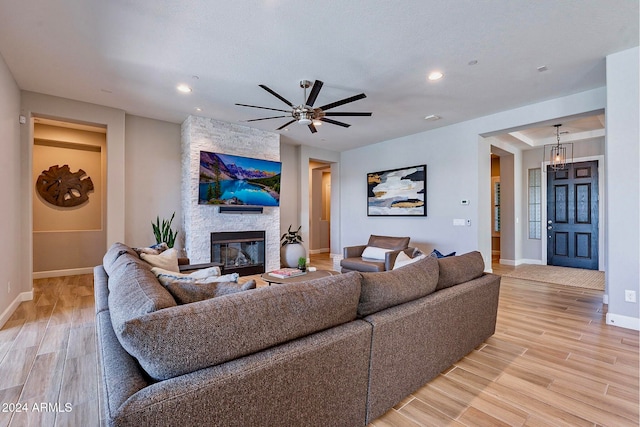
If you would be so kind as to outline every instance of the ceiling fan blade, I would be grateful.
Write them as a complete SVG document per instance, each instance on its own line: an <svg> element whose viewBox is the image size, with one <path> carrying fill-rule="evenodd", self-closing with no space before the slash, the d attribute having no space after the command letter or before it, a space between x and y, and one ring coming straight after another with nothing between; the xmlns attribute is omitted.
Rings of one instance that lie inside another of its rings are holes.
<svg viewBox="0 0 640 427"><path fill-rule="evenodd" d="M259 106L251 105L236 103L235 105L247 107L264 109L276 111L286 112L290 112L289 110L275 109L276 108L263 107Z"/></svg>
<svg viewBox="0 0 640 427"><path fill-rule="evenodd" d="M373 114L370 112L327 112L326 111L325 116L370 116Z"/></svg>
<svg viewBox="0 0 640 427"><path fill-rule="evenodd" d="M338 101L319 107L322 110L326 110L352 102L365 98L367 96L363 93Z"/></svg>
<svg viewBox="0 0 640 427"><path fill-rule="evenodd" d="M296 121L295 119L293 120L292 120L288 122L276 129L277 130L281 130L283 129L292 123Z"/></svg>
<svg viewBox="0 0 640 427"><path fill-rule="evenodd" d="M249 122L265 120L279 118L290 117L288 116L274 116L270 117L260 118L257 119L245 120L245 122Z"/></svg>
<svg viewBox="0 0 640 427"><path fill-rule="evenodd" d="M349 127L352 125L348 124L334 120L326 118L327 117L323 117L318 120L332 124L348 128Z"/></svg>
<svg viewBox="0 0 640 427"><path fill-rule="evenodd" d="M323 81L316 80L312 88L308 98L306 102L306 105L311 106L313 106L320 91L323 85Z"/></svg>
<svg viewBox="0 0 640 427"><path fill-rule="evenodd" d="M292 107L294 107L294 105L289 101L285 98L280 95L266 86L267 85L259 85L259 86L268 92L282 101L288 105Z"/></svg>
<svg viewBox="0 0 640 427"><path fill-rule="evenodd" d="M317 130L313 123L312 123L308 125L309 129L310 129L311 133L316 133L317 131Z"/></svg>

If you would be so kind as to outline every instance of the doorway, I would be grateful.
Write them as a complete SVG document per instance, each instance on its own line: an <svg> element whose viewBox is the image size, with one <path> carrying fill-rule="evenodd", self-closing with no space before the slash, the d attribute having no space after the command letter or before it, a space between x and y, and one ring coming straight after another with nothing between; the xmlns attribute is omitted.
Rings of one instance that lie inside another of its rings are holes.
<svg viewBox="0 0 640 427"><path fill-rule="evenodd" d="M598 270L599 264L599 237L598 228L599 218L598 161L588 161L579 163L567 164L565 169L554 171L547 165L547 264L550 265Z"/></svg>
<svg viewBox="0 0 640 427"><path fill-rule="evenodd" d="M310 161L309 164L309 227L309 253L314 254L330 252L331 244L331 164L326 162Z"/></svg>

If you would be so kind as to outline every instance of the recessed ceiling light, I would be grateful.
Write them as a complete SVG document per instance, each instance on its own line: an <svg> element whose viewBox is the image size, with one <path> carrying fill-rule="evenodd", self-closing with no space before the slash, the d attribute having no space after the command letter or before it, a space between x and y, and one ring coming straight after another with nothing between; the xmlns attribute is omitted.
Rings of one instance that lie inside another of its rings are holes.
<svg viewBox="0 0 640 427"><path fill-rule="evenodd" d="M442 117L432 114L425 117L424 116L424 120L429 121L435 121L440 119Z"/></svg>
<svg viewBox="0 0 640 427"><path fill-rule="evenodd" d="M468 62L468 65L471 66L475 65L479 62L476 60L472 60Z"/></svg>
<svg viewBox="0 0 640 427"><path fill-rule="evenodd" d="M203 111L201 110L203 109L199 107L195 107L195 110L199 112Z"/></svg>
<svg viewBox="0 0 640 427"><path fill-rule="evenodd" d="M438 71L433 71L435 72L431 72L428 76L428 79L432 81L435 81L440 79L443 78L444 74L442 72Z"/></svg>
<svg viewBox="0 0 640 427"><path fill-rule="evenodd" d="M548 67L545 65L541 66L540 66L536 68L538 72L543 72L548 70Z"/></svg>
<svg viewBox="0 0 640 427"><path fill-rule="evenodd" d="M188 93L192 92L192 88L185 84L181 84L177 86L177 90L183 93Z"/></svg>

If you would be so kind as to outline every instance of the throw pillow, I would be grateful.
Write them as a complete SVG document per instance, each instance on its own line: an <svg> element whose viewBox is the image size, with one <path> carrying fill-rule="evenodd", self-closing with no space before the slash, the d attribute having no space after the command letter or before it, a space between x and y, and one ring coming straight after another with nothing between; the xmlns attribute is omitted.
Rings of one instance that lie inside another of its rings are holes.
<svg viewBox="0 0 640 427"><path fill-rule="evenodd" d="M142 259L154 267L159 267L163 269L168 270L175 272L179 272L178 259L176 250L172 248L165 251L157 255L143 253L139 254Z"/></svg>
<svg viewBox="0 0 640 427"><path fill-rule="evenodd" d="M437 258L442 258L454 256L456 255L456 253L455 251L450 253L446 255L442 254L441 252L436 249L434 249L430 255L431 256Z"/></svg>
<svg viewBox="0 0 640 427"><path fill-rule="evenodd" d="M157 277L160 275L168 276L176 278L189 277L196 279L204 279L221 277L221 271L219 267L216 266L212 267L196 270L190 273L175 272L171 270L167 270L159 267L154 267L150 269ZM224 275L229 277L229 281L235 281L239 275Z"/></svg>
<svg viewBox="0 0 640 427"><path fill-rule="evenodd" d="M136 248L131 248L139 255L143 254L142 253L154 255L158 255L163 252L169 249L168 245L166 243L162 242L163 243L159 243L149 246L150 247Z"/></svg>
<svg viewBox="0 0 640 427"><path fill-rule="evenodd" d="M413 257L413 258L408 256L405 252L401 251L396 258L393 268L394 270L403 266L411 264L425 258L427 256L423 254Z"/></svg>
<svg viewBox="0 0 640 427"><path fill-rule="evenodd" d="M386 253L391 251L390 249L378 248L380 247L367 246L364 250L362 254L362 258L364 258L376 260L385 260L385 255Z"/></svg>
<svg viewBox="0 0 640 427"><path fill-rule="evenodd" d="M202 279L200 280L188 277L174 277L161 275L157 278L164 287L169 291L178 304L186 304L243 291L256 288L256 282L251 280L244 284L240 284L235 281L228 280L216 281L216 279L224 278L224 275L217 278ZM237 278L237 273L226 276L234 276Z"/></svg>

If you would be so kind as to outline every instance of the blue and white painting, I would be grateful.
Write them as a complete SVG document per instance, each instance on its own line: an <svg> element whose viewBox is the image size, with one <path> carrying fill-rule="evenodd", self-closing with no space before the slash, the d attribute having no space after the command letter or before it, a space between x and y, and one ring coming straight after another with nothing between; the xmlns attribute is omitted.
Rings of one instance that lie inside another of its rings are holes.
<svg viewBox="0 0 640 427"><path fill-rule="evenodd" d="M426 165L418 165L405 168L369 173L367 175L368 200L367 205L367 216L426 216Z"/></svg>

